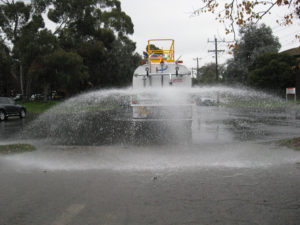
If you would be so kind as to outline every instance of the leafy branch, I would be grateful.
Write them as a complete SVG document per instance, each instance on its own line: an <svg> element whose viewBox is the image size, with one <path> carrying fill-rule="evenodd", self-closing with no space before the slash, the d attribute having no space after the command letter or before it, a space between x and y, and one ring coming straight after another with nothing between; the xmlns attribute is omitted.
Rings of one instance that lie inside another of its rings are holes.
<svg viewBox="0 0 300 225"><path fill-rule="evenodd" d="M219 0L201 0L202 4L199 8L193 11L191 16L198 16L202 14L209 13L216 15L216 20L225 25L225 30L226 34L232 33L236 41L236 36L235 27L244 27L250 24L257 24L264 17L268 14L271 14L272 9L277 6L278 7L286 7L289 9L289 13L284 15L281 19L277 19L276 22L281 25L285 26L293 23L294 18L294 14L298 13L300 6L300 0L235 0L227 0L223 1Z"/></svg>

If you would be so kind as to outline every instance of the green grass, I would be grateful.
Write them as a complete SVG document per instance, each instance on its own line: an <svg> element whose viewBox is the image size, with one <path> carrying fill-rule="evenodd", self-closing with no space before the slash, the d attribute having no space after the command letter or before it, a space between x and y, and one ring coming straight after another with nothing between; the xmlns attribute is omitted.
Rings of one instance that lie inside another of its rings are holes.
<svg viewBox="0 0 300 225"><path fill-rule="evenodd" d="M300 150L300 137L296 138L294 138L281 141L281 143L280 144L289 148L296 150Z"/></svg>
<svg viewBox="0 0 300 225"><path fill-rule="evenodd" d="M75 113L88 112L92 112L107 111L115 109L118 106L116 105L111 105L113 104L105 105L98 105L94 104L96 105L79 105L69 106L65 106L58 108L56 108L53 112L58 114Z"/></svg>
<svg viewBox="0 0 300 225"><path fill-rule="evenodd" d="M0 145L0 154L11 154L16 153L31 152L36 150L36 147L32 145L28 144L12 144L8 145Z"/></svg>
<svg viewBox="0 0 300 225"><path fill-rule="evenodd" d="M42 113L48 110L52 107L60 103L59 101L55 101L51 100L52 101L35 101L21 102L21 104L25 106L28 112L35 113Z"/></svg>
<svg viewBox="0 0 300 225"><path fill-rule="evenodd" d="M291 101L285 102L287 101L281 101L257 100L234 100L227 103L221 103L222 106L233 107L242 107L261 108L272 108L291 107L299 107L300 109L300 105L299 104L295 104L295 102Z"/></svg>
<svg viewBox="0 0 300 225"><path fill-rule="evenodd" d="M106 104L102 103L104 104L86 105L81 104L71 106L67 105L65 105L62 107L57 108L52 112L59 114L73 113L84 112L88 112L105 111L114 109L119 105L110 103ZM24 105L26 108L28 112L35 113L37 114L42 113L57 105L62 102L58 101L54 101L53 100L49 101L32 101L20 102L20 104Z"/></svg>

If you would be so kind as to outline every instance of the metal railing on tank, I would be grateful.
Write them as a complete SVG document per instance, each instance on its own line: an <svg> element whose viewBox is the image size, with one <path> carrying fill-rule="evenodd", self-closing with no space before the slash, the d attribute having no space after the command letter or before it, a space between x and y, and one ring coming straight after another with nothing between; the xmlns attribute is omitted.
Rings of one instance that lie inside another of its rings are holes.
<svg viewBox="0 0 300 225"><path fill-rule="evenodd" d="M174 40L172 39L151 39L149 40L148 41L148 54L150 61L150 63L160 63L160 62L162 58L167 62L175 62L175 55ZM153 44L158 42L168 42L170 43L170 47L169 45L168 50L163 49L151 49L151 46L155 45Z"/></svg>

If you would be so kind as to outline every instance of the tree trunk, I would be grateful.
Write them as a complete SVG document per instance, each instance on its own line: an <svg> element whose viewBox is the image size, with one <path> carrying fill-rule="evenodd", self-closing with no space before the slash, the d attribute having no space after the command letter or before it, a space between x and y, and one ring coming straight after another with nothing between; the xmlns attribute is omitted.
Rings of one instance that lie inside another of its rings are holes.
<svg viewBox="0 0 300 225"><path fill-rule="evenodd" d="M25 98L28 99L30 98L31 92L31 86L32 80L29 78L28 77L26 84Z"/></svg>
<svg viewBox="0 0 300 225"><path fill-rule="evenodd" d="M43 89L44 98L43 96L44 101L47 101L49 92L50 86L49 84L45 84L44 87L44 91Z"/></svg>

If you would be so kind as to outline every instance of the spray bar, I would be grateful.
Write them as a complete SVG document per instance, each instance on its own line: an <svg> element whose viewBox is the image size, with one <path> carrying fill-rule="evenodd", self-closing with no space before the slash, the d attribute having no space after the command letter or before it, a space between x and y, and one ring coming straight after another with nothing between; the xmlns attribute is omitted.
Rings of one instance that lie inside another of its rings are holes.
<svg viewBox="0 0 300 225"><path fill-rule="evenodd" d="M176 76L176 75L177 74L165 73L149 73L148 76L172 76L172 75ZM135 77L142 76L147 76L147 74L134 74ZM178 74L177 77L179 75L180 76L189 75L191 74Z"/></svg>

